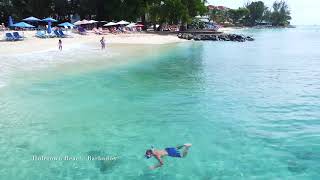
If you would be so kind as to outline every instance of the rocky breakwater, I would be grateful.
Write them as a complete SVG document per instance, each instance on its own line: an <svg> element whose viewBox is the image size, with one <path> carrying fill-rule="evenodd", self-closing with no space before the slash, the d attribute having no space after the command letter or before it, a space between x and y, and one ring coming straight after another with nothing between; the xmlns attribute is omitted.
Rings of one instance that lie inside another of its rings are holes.
<svg viewBox="0 0 320 180"><path fill-rule="evenodd" d="M223 33L219 34L201 34L183 33L179 33L178 36L179 38L183 39L199 41L206 41L204 40L211 41L228 41L241 42L250 41L254 41L254 38L247 36L235 34L227 34Z"/></svg>

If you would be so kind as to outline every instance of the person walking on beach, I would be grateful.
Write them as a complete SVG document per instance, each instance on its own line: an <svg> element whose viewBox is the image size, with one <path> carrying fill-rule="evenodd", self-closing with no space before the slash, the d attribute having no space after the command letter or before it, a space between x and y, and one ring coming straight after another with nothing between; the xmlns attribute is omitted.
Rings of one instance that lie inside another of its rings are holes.
<svg viewBox="0 0 320 180"><path fill-rule="evenodd" d="M101 49L104 50L105 48L105 40L103 36L100 41L101 45Z"/></svg>
<svg viewBox="0 0 320 180"><path fill-rule="evenodd" d="M60 52L62 49L62 41L63 40L59 39L58 45Z"/></svg>
<svg viewBox="0 0 320 180"><path fill-rule="evenodd" d="M189 148L193 145L189 143L185 143L187 144L176 146L178 147L170 147L166 148L163 150L149 149L146 151L145 156L148 159L154 156L159 162L159 164L149 167L152 170L161 167L164 163L162 159L162 157L167 156L181 158L183 158L187 156ZM182 149L183 147L183 150L182 155L181 155L179 150Z"/></svg>

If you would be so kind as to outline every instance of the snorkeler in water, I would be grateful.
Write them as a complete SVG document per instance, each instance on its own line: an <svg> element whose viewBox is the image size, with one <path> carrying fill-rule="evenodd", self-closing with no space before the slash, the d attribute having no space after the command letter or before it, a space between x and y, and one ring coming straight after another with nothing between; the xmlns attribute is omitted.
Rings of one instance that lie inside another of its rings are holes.
<svg viewBox="0 0 320 180"><path fill-rule="evenodd" d="M159 164L150 167L151 171L152 170L162 166L164 163L162 159L162 157L167 156L181 158L183 158L187 156L189 148L193 145L189 143L186 143L186 144L175 147L170 147L166 148L163 150L158 150L151 148L153 149L148 149L145 154L145 157L149 159L149 158L154 157L159 161ZM180 150L183 149L182 154L180 154Z"/></svg>

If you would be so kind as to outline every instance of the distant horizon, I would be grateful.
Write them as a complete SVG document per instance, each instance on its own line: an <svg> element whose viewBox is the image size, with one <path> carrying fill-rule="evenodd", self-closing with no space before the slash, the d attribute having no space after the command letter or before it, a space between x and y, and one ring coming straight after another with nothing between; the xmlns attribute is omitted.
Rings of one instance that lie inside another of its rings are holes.
<svg viewBox="0 0 320 180"><path fill-rule="evenodd" d="M287 0L288 5L291 10L291 14L292 18L291 23L293 25L320 25L320 16L318 12L318 8L320 7L320 1L314 0L309 0L308 3L304 2L300 0ZM250 2L250 0L238 0L234 1L230 0L208 0L208 4L213 5L219 5L226 6L230 8L235 8L242 7L248 2ZM274 1L277 1L275 0L262 0L266 5L267 6L271 8ZM256 1L258 0L254 0L252 1Z"/></svg>

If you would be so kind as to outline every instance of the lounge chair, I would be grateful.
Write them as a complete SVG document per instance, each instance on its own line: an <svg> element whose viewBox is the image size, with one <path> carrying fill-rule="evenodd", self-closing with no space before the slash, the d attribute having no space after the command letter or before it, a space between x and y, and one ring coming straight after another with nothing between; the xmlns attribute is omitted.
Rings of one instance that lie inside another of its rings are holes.
<svg viewBox="0 0 320 180"><path fill-rule="evenodd" d="M79 34L84 35L88 34L87 33L85 29L80 27L79 29L78 27L78 30Z"/></svg>
<svg viewBox="0 0 320 180"><path fill-rule="evenodd" d="M54 33L54 32L53 30L51 33L47 33L46 36L50 38L54 38L58 36Z"/></svg>
<svg viewBox="0 0 320 180"><path fill-rule="evenodd" d="M17 40L11 33L7 33L5 34L6 36L6 40L9 41L13 41Z"/></svg>
<svg viewBox="0 0 320 180"><path fill-rule="evenodd" d="M63 36L57 31L59 30L55 30L53 31L55 35L55 36L59 37L59 38Z"/></svg>
<svg viewBox="0 0 320 180"><path fill-rule="evenodd" d="M60 29L59 31L58 29L58 34L59 32L60 36L64 38L68 36L67 35L63 33L64 32Z"/></svg>
<svg viewBox="0 0 320 180"><path fill-rule="evenodd" d="M19 40L23 40L23 37L17 32L13 32L13 36L17 39Z"/></svg>
<svg viewBox="0 0 320 180"><path fill-rule="evenodd" d="M47 37L44 32L40 31L37 31L35 36L39 38L47 38Z"/></svg>

